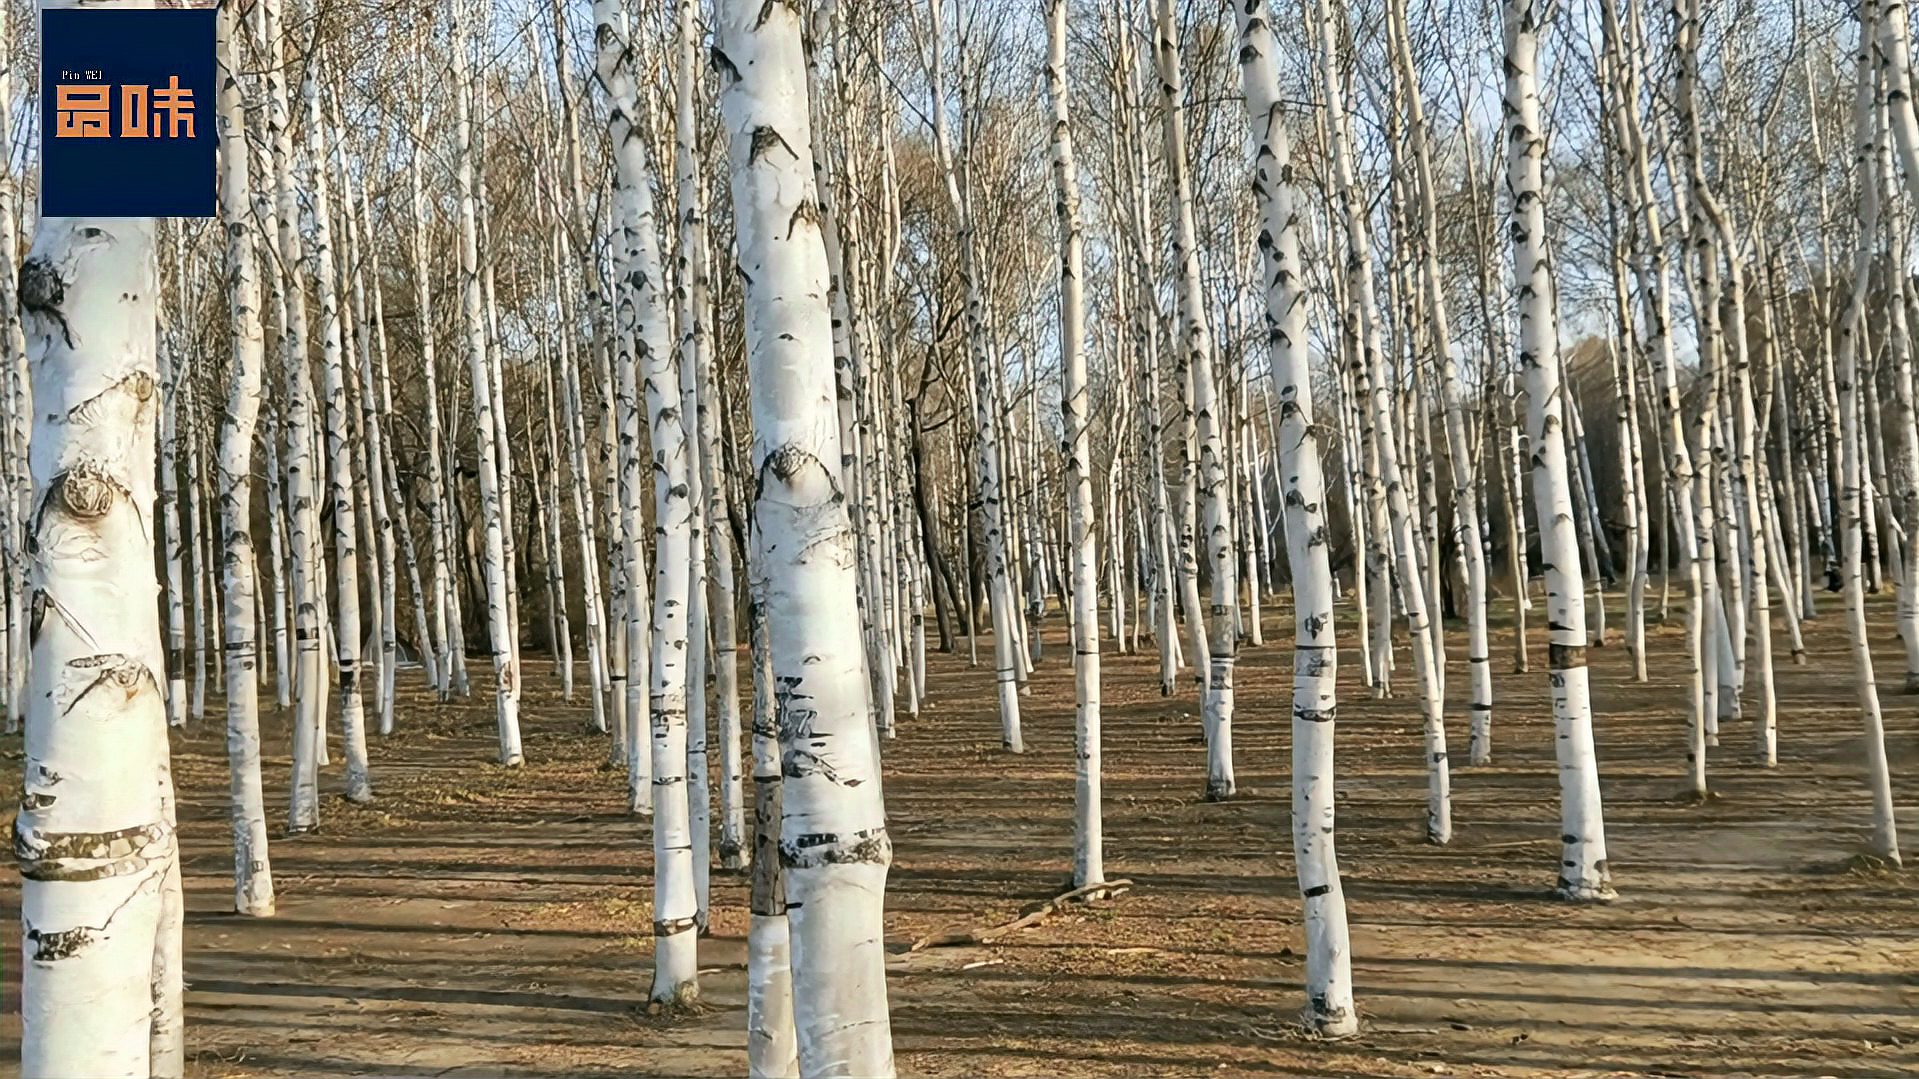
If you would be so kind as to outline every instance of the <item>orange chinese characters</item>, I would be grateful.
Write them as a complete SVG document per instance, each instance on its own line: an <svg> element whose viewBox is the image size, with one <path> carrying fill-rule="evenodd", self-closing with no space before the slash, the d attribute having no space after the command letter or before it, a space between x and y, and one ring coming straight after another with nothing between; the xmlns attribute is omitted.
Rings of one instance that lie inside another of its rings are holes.
<svg viewBox="0 0 1919 1079"><path fill-rule="evenodd" d="M58 85L56 89L56 138L110 138L109 123L111 108L108 86L101 85Z"/></svg>
<svg viewBox="0 0 1919 1079"><path fill-rule="evenodd" d="M195 126L192 89L180 87L178 76L171 76L168 86L150 92L149 86L130 84L121 86L122 121L120 135L127 138L195 138Z"/></svg>
<svg viewBox="0 0 1919 1079"><path fill-rule="evenodd" d="M121 122L119 135L124 138L147 138L158 134L150 130L148 111L149 87L145 85L126 84L120 87L121 95Z"/></svg>
<svg viewBox="0 0 1919 1079"><path fill-rule="evenodd" d="M169 76L168 86L153 93L155 137L161 137L158 128L162 113L166 117L168 125L167 138L195 138L193 93L191 89L180 87L179 76Z"/></svg>

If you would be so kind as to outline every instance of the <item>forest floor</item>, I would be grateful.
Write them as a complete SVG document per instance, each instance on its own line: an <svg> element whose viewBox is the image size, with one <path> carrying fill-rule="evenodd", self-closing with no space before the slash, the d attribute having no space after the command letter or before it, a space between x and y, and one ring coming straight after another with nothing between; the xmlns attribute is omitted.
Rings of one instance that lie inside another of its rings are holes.
<svg viewBox="0 0 1919 1079"><path fill-rule="evenodd" d="M1239 797L1221 805L1202 802L1203 754L1190 684L1162 699L1152 656L1105 657L1106 866L1137 886L1119 899L1071 909L989 946L906 951L909 941L945 929L996 925L1062 890L1071 850L1072 684L1057 616L1025 706L1026 755L1002 752L989 671L934 653L927 708L885 746L887 807L897 852L887 895L892 1022L902 1075L1672 1076L1883 1077L1919 1074L1919 871L1889 874L1855 860L1868 817L1852 668L1834 596L1826 617L1809 628L1809 666L1779 666L1779 768L1753 766L1754 724L1727 723L1710 769L1716 798L1699 805L1682 796L1686 743L1675 629L1654 636L1652 683L1635 685L1622 647L1590 653L1615 904L1575 907L1550 898L1558 854L1557 791L1543 642L1535 640L1535 673L1510 675L1511 634L1496 643L1495 764L1465 767L1464 631L1448 632L1456 839L1445 848L1423 842L1424 768L1413 702L1369 699L1349 651L1341 676L1339 838L1364 1032L1349 1041L1317 1042L1298 1034L1303 949L1289 840L1289 624L1267 611L1267 644L1241 654L1236 732ZM609 1076L744 1074L746 894L742 877L714 875L712 937L702 941L703 1008L690 1016L649 1016L649 838L644 825L622 813L622 776L603 767L605 739L585 732L586 701L562 702L550 666L531 662L523 718L528 766L510 773L494 764L494 719L485 698L441 706L405 670L397 733L372 745L377 803L357 808L340 800L336 750L320 833L274 843L279 916L255 921L231 915L226 765L217 702L174 743L186 872L189 1075ZM1887 604L1874 614L1905 849L1919 855L1919 698L1897 694L1901 664ZM268 708L270 820L282 820L287 773L285 720ZM18 963L8 961L0 1073L18 1061ZM8 872L0 915L15 925L19 881ZM6 783L17 782L19 741L8 740Z"/></svg>

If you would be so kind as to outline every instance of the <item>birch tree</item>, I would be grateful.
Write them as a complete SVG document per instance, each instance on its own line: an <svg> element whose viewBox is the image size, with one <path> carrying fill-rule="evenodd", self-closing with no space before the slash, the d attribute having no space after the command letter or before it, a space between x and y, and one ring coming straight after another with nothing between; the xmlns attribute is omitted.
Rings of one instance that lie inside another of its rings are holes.
<svg viewBox="0 0 1919 1079"><path fill-rule="evenodd" d="M1061 390L1072 568L1071 594L1075 692L1075 754L1076 758L1074 888L1083 888L1104 882L1101 798L1098 558L1091 477L1090 408L1086 363L1083 232L1080 211L1079 177L1073 149L1071 108L1067 72L1067 0L1048 0L1046 11L1048 31L1047 84L1053 122L1052 155L1060 254L1061 334Z"/></svg>
<svg viewBox="0 0 1919 1079"><path fill-rule="evenodd" d="M1411 509L1401 474L1392 381L1386 369L1365 207L1359 191L1335 35L1332 0L1318 0L1318 21L1322 71L1337 207L1347 244L1348 299L1345 315L1345 345L1351 350L1352 396L1369 477L1370 532L1381 547L1373 556L1383 575L1389 558L1395 565L1421 699L1428 781L1427 839L1445 845L1452 837L1450 777L1441 685ZM1391 648L1385 647L1377 662L1389 664ZM1383 582L1377 598L1390 600Z"/></svg>
<svg viewBox="0 0 1919 1079"><path fill-rule="evenodd" d="M1547 586L1549 661L1561 795L1562 854L1557 889L1562 898L1581 901L1612 899L1593 737L1583 589L1565 448L1560 356L1552 271L1547 250L1544 177L1545 135L1541 122L1536 69L1542 9L1537 0L1505 0L1505 85L1502 105L1507 134L1507 182L1511 198L1510 219L1519 314L1518 363L1526 386L1534 500Z"/></svg>
<svg viewBox="0 0 1919 1079"><path fill-rule="evenodd" d="M515 627L510 616L504 535L509 524L503 513L494 396L487 356L489 341L483 304L478 241L479 221L474 189L475 154L472 136L472 97L466 0L454 0L451 8L453 93L456 109L456 187L460 225L459 250L463 322L475 424L488 625L495 677L495 710L501 765L515 768L523 763L519 718L520 675L516 656Z"/></svg>
<svg viewBox="0 0 1919 1079"><path fill-rule="evenodd" d="M184 1064L166 1038L178 969L161 960L180 951L180 892L164 697L162 644L156 603L125 601L158 595L152 548L158 384L155 329L159 284L152 219L44 218L18 282L35 407L30 454L34 559L27 578L32 624L21 807L15 828L23 930L21 1074L28 1077L180 1075Z"/></svg>
<svg viewBox="0 0 1919 1079"><path fill-rule="evenodd" d="M1197 447L1197 488L1188 483L1188 516L1198 496L1201 542L1211 573L1211 595L1205 634L1209 664L1201 716L1207 740L1207 800L1226 800L1235 794L1232 745L1233 677L1239 641L1231 618L1237 571L1231 539L1227 462L1222 435L1221 406L1215 390L1213 345L1200 269L1197 233L1187 154L1183 75L1173 0L1156 0L1156 56L1160 84L1166 163L1172 180L1174 203L1173 257L1177 274L1176 291L1180 331L1175 378L1187 395L1189 417Z"/></svg>
<svg viewBox="0 0 1919 1079"><path fill-rule="evenodd" d="M780 850L791 943L792 996L800 1074L892 1076L894 1067L886 998L882 911L891 851L878 779L878 750L857 619L857 540L837 485L840 452L825 249L816 210L800 13L791 6L720 0L714 65L720 74L745 322L753 421L754 534L763 585L784 780Z"/></svg>
<svg viewBox="0 0 1919 1079"><path fill-rule="evenodd" d="M1309 297L1301 264L1298 212L1303 200L1293 178L1292 145L1284 117L1278 74L1279 53L1268 0L1249 0L1235 6L1239 36L1239 64L1254 146L1253 195L1259 211L1268 358L1280 416L1276 440L1285 517L1284 532L1294 591L1294 678L1292 707L1293 843L1306 932L1307 1023L1325 1037L1356 1034L1359 1020L1353 1003L1347 919L1334 842L1335 794L1333 780L1338 658L1324 480L1314 416L1307 321Z"/></svg>
<svg viewBox="0 0 1919 1079"><path fill-rule="evenodd" d="M1866 779L1873 806L1869 848L1873 854L1896 866L1901 863L1883 722L1867 628L1862 562L1863 531L1861 518L1864 445L1858 406L1861 342L1871 286L1873 255L1882 209L1878 162L1883 132L1878 84L1871 59L1874 23L1879 16L1876 0L1868 0L1860 5L1860 34L1857 48L1854 117L1856 136L1853 164L1860 189L1859 211L1860 231L1852 269L1851 294L1838 329L1836 384L1839 404L1841 477L1838 506L1842 572L1858 703L1865 728Z"/></svg>
<svg viewBox="0 0 1919 1079"><path fill-rule="evenodd" d="M234 905L239 914L270 916L275 908L262 783L258 695L259 665L255 615L256 574L252 529L253 513L252 478L253 443L261 401L265 354L251 205L252 185L236 32L240 20L232 7L223 5L218 16L219 120L223 151L220 156L220 219L226 233L232 379L221 427L218 466L221 513L223 601L227 647L225 682L231 805L229 809L234 847Z"/></svg>

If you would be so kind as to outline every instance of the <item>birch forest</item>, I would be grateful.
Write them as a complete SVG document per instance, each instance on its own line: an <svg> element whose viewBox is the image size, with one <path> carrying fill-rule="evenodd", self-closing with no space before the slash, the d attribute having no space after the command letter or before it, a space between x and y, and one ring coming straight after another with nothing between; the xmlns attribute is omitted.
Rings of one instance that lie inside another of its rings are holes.
<svg viewBox="0 0 1919 1079"><path fill-rule="evenodd" d="M0 906L19 917L21 952L5 968L0 1072L36 1079L101 1076L1890 1076L1919 1074L1919 882L1901 867L1919 837L1919 128L1908 4L1875 0L219 0L215 219L42 217L38 11L85 0L0 0L0 773L21 792Z"/></svg>

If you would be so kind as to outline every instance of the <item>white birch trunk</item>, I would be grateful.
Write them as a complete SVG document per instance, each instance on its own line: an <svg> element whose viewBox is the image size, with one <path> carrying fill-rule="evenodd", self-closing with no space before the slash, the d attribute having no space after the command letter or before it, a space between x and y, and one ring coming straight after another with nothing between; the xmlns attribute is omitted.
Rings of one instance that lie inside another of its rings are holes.
<svg viewBox="0 0 1919 1079"><path fill-rule="evenodd" d="M358 531L349 426L342 322L331 219L330 166L332 149L327 138L327 121L320 106L314 59L310 59L302 88L310 146L311 240L309 248L319 295L328 466L334 540L332 625L339 682L339 715L345 758L345 795L350 802L365 803L372 799L366 743L359 659L362 644L357 542Z"/></svg>
<svg viewBox="0 0 1919 1079"><path fill-rule="evenodd" d="M293 174L296 164L287 86L287 44L280 0L263 0L269 54L266 75L275 180L275 232L279 290L284 307L279 353L286 380L284 494L288 519L291 597L295 613L296 668L288 831L297 834L318 827L318 769L323 751L325 653L322 636L320 566L311 379L306 361L308 324L305 290L296 269L305 262L298 224L299 198Z"/></svg>
<svg viewBox="0 0 1919 1079"><path fill-rule="evenodd" d="M1023 674L1014 629L1014 600L1008 565L1006 514L1000 454L1000 411L995 400L992 364L998 360L987 336L985 302L972 222L970 191L961 185L961 164L956 160L947 125L940 28L942 19L940 0L929 0L929 18L932 28L932 104L935 145L955 226L965 300L972 392L978 435L976 475L986 547L985 556L1003 746L1012 753L1023 753L1018 684Z"/></svg>
<svg viewBox="0 0 1919 1079"><path fill-rule="evenodd" d="M452 73L456 106L456 182L460 219L460 265L465 336L474 415L490 647L493 656L496 716L501 765L517 768L523 761L519 723L520 678L510 616L504 534L508 526L503 512L496 425L478 249L478 226L475 200L469 69L469 34L465 25L465 0L455 0L452 9Z"/></svg>
<svg viewBox="0 0 1919 1079"><path fill-rule="evenodd" d="M1220 402L1215 388L1213 348L1200 272L1197 232L1186 146L1184 84L1173 0L1157 0L1157 58L1165 133L1165 154L1174 189L1175 213L1173 256L1179 277L1176 285L1181 332L1177 348L1190 378L1190 425L1196 445L1197 474L1188 468L1186 517L1191 520L1197 507L1200 533L1195 539L1211 569L1211 592L1205 636L1209 662L1201 719L1206 733L1208 770L1205 795L1209 801L1226 800L1235 794L1232 747L1233 679L1238 647L1233 615L1237 571L1231 537L1228 470ZM1196 601L1197 572L1187 576L1188 601Z"/></svg>
<svg viewBox="0 0 1919 1079"><path fill-rule="evenodd" d="M665 281L652 194L653 174L640 130L626 19L615 0L594 0L598 73L611 105L609 124L617 170L618 206L616 218L625 257L615 295L623 332L630 327L639 355L622 354L622 385L643 375L650 425L657 543L648 655L648 687L655 878L654 913L655 963L652 999L676 1005L697 998L697 914L687 773L688 653L693 517L689 444L682 419L680 377L662 293ZM637 498L625 500L632 591L640 567Z"/></svg>
<svg viewBox="0 0 1919 1079"><path fill-rule="evenodd" d="M183 369L175 335L163 329L158 355L160 390L162 397L159 439L159 509L161 520L161 555L165 569L167 713L169 727L185 728L189 701L186 676L187 605L178 454L181 401L188 372ZM12 262L5 268L6 276L13 277Z"/></svg>
<svg viewBox="0 0 1919 1079"><path fill-rule="evenodd" d="M422 651L437 651L435 687L442 702L452 693L456 628L448 625L448 614L452 585L450 578L452 564L444 509L445 481L442 472L443 450L441 432L428 234L428 213L422 170L422 158L426 151L426 117L424 97L421 110L414 118L408 168L412 217L412 274L423 383L426 441L424 456L428 491L427 508L432 557L429 621L430 638L421 642Z"/></svg>
<svg viewBox="0 0 1919 1079"><path fill-rule="evenodd" d="M1240 36L1239 61L1254 149L1254 197L1261 215L1261 242L1269 372L1280 403L1277 450L1280 460L1287 552L1294 590L1294 675L1292 709L1293 844L1306 936L1306 1023L1325 1037L1356 1033L1359 1019L1353 1003L1347 919L1335 849L1334 748L1338 657L1323 473L1314 423L1307 314L1309 299L1300 262L1297 214L1302 199L1292 180L1291 144L1281 111L1278 47L1267 0L1249 0L1234 7Z"/></svg>
<svg viewBox="0 0 1919 1079"><path fill-rule="evenodd" d="M721 104L728 140L741 278L745 286L746 332L755 433L753 460L759 496L753 517L763 572L773 674L778 691L784 799L779 857L785 872L798 1055L802 1075L892 1076L894 1069L885 987L882 902L891 853L879 783L878 750L857 619L856 537L835 484L840 448L835 413L827 265L811 179L811 141L799 16L791 7L722 0L714 61L723 81Z"/></svg>
<svg viewBox="0 0 1919 1079"><path fill-rule="evenodd" d="M678 78L676 89L675 159L678 238L676 304L680 333L677 358L680 389L680 418L686 466L686 510L691 526L687 568L687 754L685 763L698 929L703 932L709 925L709 880L712 851L709 790L707 673L711 662L707 533L719 525L707 519L708 497L707 444L698 427L703 415L701 381L703 368L710 365L709 295L704 254L704 218L699 159L693 146L699 132L695 103L698 90L698 0L677 0ZM738 737L735 729L730 742L735 763L733 773L737 777ZM721 706L738 707L729 686Z"/></svg>
<svg viewBox="0 0 1919 1079"><path fill-rule="evenodd" d="M168 909L169 882L178 880L153 550L154 442L157 419L155 224L150 219L43 219L19 279L35 408L30 455L34 560L29 578L31 650L21 806L14 830L21 882L21 1074L27 1077L179 1075L166 1034L180 922Z"/></svg>
<svg viewBox="0 0 1919 1079"><path fill-rule="evenodd" d="M1854 117L1858 138L1853 162L1860 186L1860 235L1852 269L1852 292L1839 329L1835 380L1839 398L1841 476L1839 522L1843 576L1858 703L1864 723L1868 789L1873 802L1872 832L1868 843L1873 854L1897 866L1901 863L1883 724L1868 633L1862 575L1862 429L1857 410L1860 340L1870 289L1872 261L1881 208L1877 159L1881 129L1870 56L1877 3L1867 0L1861 6Z"/></svg>
<svg viewBox="0 0 1919 1079"><path fill-rule="evenodd" d="M234 910L242 915L269 916L276 910L262 784L258 689L258 651L255 615L256 572L252 529L252 443L260 409L266 350L261 325L261 289L255 259L255 238L251 230L251 178L236 31L240 22L234 8L223 6L218 16L218 116L222 145L228 149L220 155L220 211L227 238L227 276L232 375L220 436L218 470L221 512L224 611L228 654L225 675L227 747L230 779L229 816L234 847Z"/></svg>
<svg viewBox="0 0 1919 1079"><path fill-rule="evenodd" d="M1635 271L1644 303L1646 351L1657 392L1664 432L1654 427L1665 464L1665 487L1671 527L1660 534L1676 541L1676 554L1687 586L1687 649L1690 728L1687 761L1692 792L1701 798L1707 793L1706 764L1706 679L1703 669L1706 598L1704 577L1707 573L1692 508L1696 476L1686 438L1677 360L1672 333L1672 287L1659 211L1651 181L1650 157L1637 109L1639 94L1638 32L1628 41L1610 4L1602 5L1606 44L1623 74L1619 127L1628 181L1638 223ZM1662 578L1670 582L1673 559L1669 555Z"/></svg>
<svg viewBox="0 0 1919 1079"><path fill-rule="evenodd" d="M1072 569L1071 626L1075 688L1075 842L1073 884L1078 889L1104 882L1101 801L1100 664L1098 600L1098 559L1091 477L1090 402L1086 364L1083 238L1078 174L1073 149L1067 69L1067 0L1047 0L1048 61L1046 78L1052 113L1052 166L1060 257L1061 323L1061 394Z"/></svg>
<svg viewBox="0 0 1919 1079"><path fill-rule="evenodd" d="M1518 359L1529 401L1528 432L1532 447L1535 506L1546 573L1550 669L1561 793L1562 854L1557 889L1563 899L1601 900L1613 897L1606 855L1585 652L1587 626L1564 443L1558 333L1554 303L1554 285L1547 252L1543 169L1545 149L1536 76L1540 11L1537 0L1506 0L1504 11L1506 80L1503 108L1508 136L1507 179L1512 196L1511 230L1519 309Z"/></svg>
<svg viewBox="0 0 1919 1079"><path fill-rule="evenodd" d="M1394 28L1394 53L1407 114L1421 228L1420 273L1433 353L1440 377L1445 430L1452 483L1455 543L1465 567L1465 612L1468 624L1468 654L1470 677L1470 761L1475 764L1489 763L1493 697L1487 624L1485 555L1475 493L1477 478L1467 430L1466 404L1453 354L1443 275L1439 259L1439 217L1437 187L1424 110L1412 56L1405 0L1393 0L1389 21ZM1435 586L1428 597L1437 604L1440 592Z"/></svg>
<svg viewBox="0 0 1919 1079"><path fill-rule="evenodd" d="M1407 621L1408 637L1420 690L1428 780L1427 836L1429 841L1441 845L1451 840L1450 778L1441 690L1424 577L1420 567L1412 510L1402 478L1392 402L1394 386L1380 338L1380 313L1375 299L1370 236L1354 170L1352 142L1344 105L1344 88L1338 70L1333 18L1327 0L1321 0L1319 22L1329 129L1335 142L1334 165L1348 247L1348 269L1352 293L1347 336L1353 347L1354 395L1367 455L1374 463L1372 504L1376 546L1388 548L1396 563L1399 592ZM1376 598L1383 604L1382 624L1390 619L1389 589L1382 587ZM1375 655L1382 668L1388 663L1388 655Z"/></svg>

